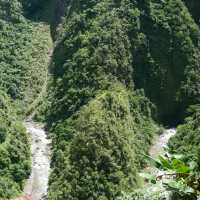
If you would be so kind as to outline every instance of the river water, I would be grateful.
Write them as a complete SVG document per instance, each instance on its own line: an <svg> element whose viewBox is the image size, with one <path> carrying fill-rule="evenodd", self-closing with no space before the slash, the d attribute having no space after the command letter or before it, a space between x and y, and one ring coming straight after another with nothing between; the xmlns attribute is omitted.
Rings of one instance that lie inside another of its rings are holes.
<svg viewBox="0 0 200 200"><path fill-rule="evenodd" d="M158 155L163 155L168 154L167 149L166 151L167 144L170 138L174 136L176 133L176 129L172 128L173 129L168 129L164 130L162 134L158 136L155 137L154 142L149 151L149 155L153 158L156 159L160 156ZM146 183L145 185L144 183L144 190L146 194L150 194L153 196L155 194L159 195L160 199L165 200L169 200L170 198L170 193L167 191L165 189L162 185L162 183L159 183L155 188L154 185ZM162 170L158 169L154 166L149 165L142 171L145 173L147 173L155 176L159 176L164 174L166 173Z"/></svg>
<svg viewBox="0 0 200 200"><path fill-rule="evenodd" d="M50 171L50 148L51 140L47 138L47 133L45 132L44 127L41 126L34 122L30 121L31 122L25 122L25 126L27 130L31 137L31 143L32 163L32 171L30 176L25 185L24 191L24 195L32 197L33 200L41 200L46 195L48 187L48 179Z"/></svg>
<svg viewBox="0 0 200 200"><path fill-rule="evenodd" d="M172 128L170 129L168 129L164 130L162 134L158 136L155 137L154 142L149 151L149 155L153 158L156 159L160 156L158 155L163 155L168 154L167 149L166 151L167 144L170 138L176 134L176 129ZM156 175L158 176L163 174L164 172L160 170L153 166L149 165L144 170L144 172L147 172L151 174Z"/></svg>
<svg viewBox="0 0 200 200"><path fill-rule="evenodd" d="M165 149L167 146L167 144L170 138L176 134L176 129L173 128L169 129L164 130L164 131L159 137L158 135L156 139L155 137L155 142L150 149L149 153L151 157L156 158L160 155L163 155L168 152L165 151Z"/></svg>
<svg viewBox="0 0 200 200"><path fill-rule="evenodd" d="M27 130L31 137L31 142L32 164L32 171L30 176L25 185L24 191L24 195L32 197L33 200L41 200L46 195L48 187L48 179L50 171L50 148L51 140L47 138L47 133L45 132L44 127L41 126L34 122L30 121L29 122L25 122L25 126ZM156 137L154 141L155 141L151 148L150 149L149 153L151 157L156 158L160 155L164 155L166 153L165 148L170 138L176 134L176 129L167 129L161 135ZM156 167L148 166L144 171L154 174L159 174L163 172L161 171L157 171Z"/></svg>

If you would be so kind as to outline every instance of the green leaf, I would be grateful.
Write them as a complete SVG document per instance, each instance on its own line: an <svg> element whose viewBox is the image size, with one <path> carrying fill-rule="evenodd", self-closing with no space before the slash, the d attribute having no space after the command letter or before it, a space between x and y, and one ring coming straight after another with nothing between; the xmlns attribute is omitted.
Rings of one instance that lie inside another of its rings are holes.
<svg viewBox="0 0 200 200"><path fill-rule="evenodd" d="M190 172L190 168L189 167L185 165L185 163L180 160L179 160L175 158L172 159L172 164L171 165L174 170L179 173L186 173Z"/></svg>
<svg viewBox="0 0 200 200"><path fill-rule="evenodd" d="M171 164L169 160L164 158L163 156L159 156L159 159L162 165L160 166L164 169L172 169L172 168Z"/></svg>

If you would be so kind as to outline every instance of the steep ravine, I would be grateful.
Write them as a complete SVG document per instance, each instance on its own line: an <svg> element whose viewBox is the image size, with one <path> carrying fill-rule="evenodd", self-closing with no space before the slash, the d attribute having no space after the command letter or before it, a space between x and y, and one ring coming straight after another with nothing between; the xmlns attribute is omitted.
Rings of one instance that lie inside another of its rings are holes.
<svg viewBox="0 0 200 200"><path fill-rule="evenodd" d="M32 163L32 171L30 177L26 183L24 190L24 195L32 197L33 200L40 200L46 195L48 187L48 180L50 169L50 146L51 140L47 138L47 134L42 126L32 121L25 122L25 124L28 133L30 133L31 139L31 143Z"/></svg>

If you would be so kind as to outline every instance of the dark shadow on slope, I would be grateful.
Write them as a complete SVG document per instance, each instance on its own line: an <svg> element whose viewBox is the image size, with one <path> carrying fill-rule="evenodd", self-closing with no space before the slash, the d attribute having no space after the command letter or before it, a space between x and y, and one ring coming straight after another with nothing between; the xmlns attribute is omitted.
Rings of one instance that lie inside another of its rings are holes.
<svg viewBox="0 0 200 200"><path fill-rule="evenodd" d="M27 4L25 3L23 4L25 17L32 21L39 22L43 22L49 24L51 29L51 35L53 40L55 40L56 30L58 25L61 23L62 19L62 18L65 14L66 6L69 4L64 0L48 0L44 1L34 0L32 2L32 4Z"/></svg>
<svg viewBox="0 0 200 200"><path fill-rule="evenodd" d="M198 0L182 0L186 3L185 4L188 8L195 21L199 26L200 24L200 17L199 13L200 11L199 12L200 8L200 1Z"/></svg>
<svg viewBox="0 0 200 200"><path fill-rule="evenodd" d="M180 96L181 86L182 82L186 80L184 72L188 64L187 53L182 48L180 38L176 37L176 33L170 32L163 26L153 20L149 10L150 10L150 6L146 3L144 8L141 8L145 11L141 17L141 31L145 38L144 42L141 44L133 54L134 65L135 67L133 77L135 84L136 89L144 89L145 93L150 100L157 106L158 113L157 120L165 125L170 126L174 126L180 123L182 123L186 115L186 110L188 105L194 103L194 100L187 97ZM171 30L174 30L173 24L170 26Z"/></svg>

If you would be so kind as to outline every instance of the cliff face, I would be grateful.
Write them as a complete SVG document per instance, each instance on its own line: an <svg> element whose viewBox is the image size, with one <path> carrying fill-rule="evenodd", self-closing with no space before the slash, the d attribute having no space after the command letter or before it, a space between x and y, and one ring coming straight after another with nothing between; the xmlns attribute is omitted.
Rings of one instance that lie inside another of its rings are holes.
<svg viewBox="0 0 200 200"><path fill-rule="evenodd" d="M163 2L152 1L147 5L142 7L141 14L141 27L140 31L141 43L135 53L134 65L135 71L134 76L134 80L136 84L136 87L143 88L149 97L158 107L159 116L161 120L168 123L173 122L173 117L175 122L183 119L185 108L190 104L198 102L199 91L197 85L199 85L199 66L200 62L199 55L200 55L199 40L200 32L198 27L190 16L182 1L169 1L171 0Z"/></svg>

